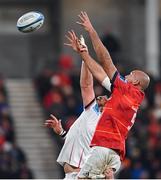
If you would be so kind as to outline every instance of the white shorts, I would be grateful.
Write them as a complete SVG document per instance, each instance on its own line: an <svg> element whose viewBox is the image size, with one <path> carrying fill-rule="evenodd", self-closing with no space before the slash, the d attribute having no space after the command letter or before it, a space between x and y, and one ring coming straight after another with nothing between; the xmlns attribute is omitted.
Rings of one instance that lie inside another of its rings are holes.
<svg viewBox="0 0 161 180"><path fill-rule="evenodd" d="M97 146L93 147L92 147L90 152L88 158L82 168L78 174L78 177L83 178L101 178L105 177L103 173L108 168L112 168L114 169L114 173L116 173L119 169L121 165L121 163L119 155L113 150L108 148Z"/></svg>
<svg viewBox="0 0 161 180"><path fill-rule="evenodd" d="M65 176L64 180L66 180L69 179L67 180L72 179L77 179L78 175L78 172L72 172L70 173L66 173Z"/></svg>

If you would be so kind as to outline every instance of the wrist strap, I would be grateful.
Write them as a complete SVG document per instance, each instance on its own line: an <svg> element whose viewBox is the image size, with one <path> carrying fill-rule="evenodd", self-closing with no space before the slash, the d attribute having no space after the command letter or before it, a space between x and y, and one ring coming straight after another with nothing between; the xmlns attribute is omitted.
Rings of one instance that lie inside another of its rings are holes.
<svg viewBox="0 0 161 180"><path fill-rule="evenodd" d="M61 130L63 131L59 134L63 139L66 135L68 133L64 130Z"/></svg>

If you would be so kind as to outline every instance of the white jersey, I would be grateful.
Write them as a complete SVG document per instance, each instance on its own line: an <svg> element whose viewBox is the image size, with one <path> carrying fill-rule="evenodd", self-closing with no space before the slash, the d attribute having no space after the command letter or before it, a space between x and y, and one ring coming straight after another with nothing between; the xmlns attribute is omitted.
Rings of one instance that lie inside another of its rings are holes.
<svg viewBox="0 0 161 180"><path fill-rule="evenodd" d="M84 110L78 118L73 124L67 133L65 141L61 151L58 157L57 162L63 166L65 162L76 167L82 168L82 166L84 163L89 153L90 147L90 143L94 133L96 126L101 114L98 107L96 100L94 100L92 104L85 109Z"/></svg>

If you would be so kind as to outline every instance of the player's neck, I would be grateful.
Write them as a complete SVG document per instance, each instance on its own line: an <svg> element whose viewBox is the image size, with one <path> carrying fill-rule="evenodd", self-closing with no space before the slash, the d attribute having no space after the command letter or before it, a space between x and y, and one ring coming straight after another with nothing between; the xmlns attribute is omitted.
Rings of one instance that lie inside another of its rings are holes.
<svg viewBox="0 0 161 180"><path fill-rule="evenodd" d="M133 85L136 87L141 91L144 92L144 89L139 85Z"/></svg>

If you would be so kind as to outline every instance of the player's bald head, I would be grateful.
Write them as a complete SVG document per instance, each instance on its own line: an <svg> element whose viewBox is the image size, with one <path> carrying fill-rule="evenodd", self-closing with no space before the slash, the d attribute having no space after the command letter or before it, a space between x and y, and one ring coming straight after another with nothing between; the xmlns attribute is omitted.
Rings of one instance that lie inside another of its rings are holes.
<svg viewBox="0 0 161 180"><path fill-rule="evenodd" d="M133 76L134 74L135 79L139 81L139 83L140 87L144 90L148 87L150 82L150 77L144 72L139 70L136 70L132 71Z"/></svg>

